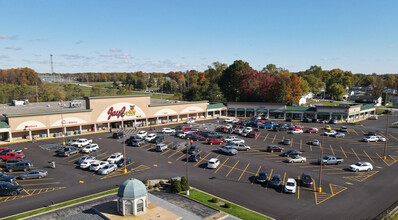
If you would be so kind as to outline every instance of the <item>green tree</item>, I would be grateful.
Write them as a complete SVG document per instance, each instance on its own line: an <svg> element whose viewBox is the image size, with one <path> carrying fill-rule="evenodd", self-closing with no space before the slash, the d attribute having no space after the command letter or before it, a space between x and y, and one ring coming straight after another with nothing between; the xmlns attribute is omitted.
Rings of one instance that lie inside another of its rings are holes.
<svg viewBox="0 0 398 220"><path fill-rule="evenodd" d="M236 60L236 61L225 69L222 74L220 78L219 84L221 89L222 90L227 101L238 101L240 97L240 93L239 86L241 81L244 74L250 72L252 69L248 63L241 60Z"/></svg>
<svg viewBox="0 0 398 220"><path fill-rule="evenodd" d="M185 176L184 175L181 179L181 189L182 191L186 191L190 189L189 183L188 182Z"/></svg>
<svg viewBox="0 0 398 220"><path fill-rule="evenodd" d="M172 180L171 183L171 192L174 193L178 193L182 191L181 182L178 180Z"/></svg>
<svg viewBox="0 0 398 220"><path fill-rule="evenodd" d="M335 84L330 85L328 89L329 95L334 99L342 99L345 92L345 90L343 86L343 85L337 83L333 83Z"/></svg>

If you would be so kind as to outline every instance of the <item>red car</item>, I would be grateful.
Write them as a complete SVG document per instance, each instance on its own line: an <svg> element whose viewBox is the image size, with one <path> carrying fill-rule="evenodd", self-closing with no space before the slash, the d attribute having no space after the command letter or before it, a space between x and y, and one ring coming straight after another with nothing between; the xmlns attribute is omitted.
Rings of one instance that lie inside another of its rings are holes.
<svg viewBox="0 0 398 220"><path fill-rule="evenodd" d="M205 137L196 135L193 139L195 141L208 141L209 139Z"/></svg>
<svg viewBox="0 0 398 220"><path fill-rule="evenodd" d="M315 128L311 128L306 131L309 133L318 133L319 129Z"/></svg>
<svg viewBox="0 0 398 220"><path fill-rule="evenodd" d="M8 150L10 148L6 147L0 147L0 152L5 151L3 150Z"/></svg>
<svg viewBox="0 0 398 220"><path fill-rule="evenodd" d="M293 130L304 130L304 127L302 126L294 126L290 129Z"/></svg>
<svg viewBox="0 0 398 220"><path fill-rule="evenodd" d="M208 140L208 144L212 145L215 144L219 144L220 145L224 143L223 140L219 139L211 138L213 139Z"/></svg>
<svg viewBox="0 0 398 220"><path fill-rule="evenodd" d="M181 130L185 132L188 131L189 131L193 128L191 127L186 127Z"/></svg>
<svg viewBox="0 0 398 220"><path fill-rule="evenodd" d="M246 136L248 137L252 137L253 138L257 137L258 133L256 131L252 131Z"/></svg>
<svg viewBox="0 0 398 220"><path fill-rule="evenodd" d="M25 156L25 155L19 152L7 152L7 153L0 155L0 161L5 161L11 159L15 159L19 158L23 159Z"/></svg>

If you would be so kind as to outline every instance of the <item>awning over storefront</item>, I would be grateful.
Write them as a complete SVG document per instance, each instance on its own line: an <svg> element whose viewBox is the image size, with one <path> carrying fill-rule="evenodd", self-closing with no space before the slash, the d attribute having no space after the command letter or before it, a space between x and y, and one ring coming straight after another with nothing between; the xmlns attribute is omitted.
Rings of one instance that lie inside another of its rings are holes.
<svg viewBox="0 0 398 220"><path fill-rule="evenodd" d="M255 111L260 112L267 112L267 110L265 109L258 109Z"/></svg>
<svg viewBox="0 0 398 220"><path fill-rule="evenodd" d="M237 111L245 111L245 109L243 108L237 108Z"/></svg>
<svg viewBox="0 0 398 220"><path fill-rule="evenodd" d="M268 110L273 113L283 113L284 111L285 110L273 109Z"/></svg>
<svg viewBox="0 0 398 220"><path fill-rule="evenodd" d="M330 115L330 112L317 112L318 115Z"/></svg>
<svg viewBox="0 0 398 220"><path fill-rule="evenodd" d="M246 109L247 112L254 112L254 109Z"/></svg>
<svg viewBox="0 0 398 220"><path fill-rule="evenodd" d="M332 114L332 115L337 116L344 116L348 115L344 112L335 112L333 113Z"/></svg>
<svg viewBox="0 0 398 220"><path fill-rule="evenodd" d="M234 113L235 109L236 108L229 108L228 111L233 111Z"/></svg>

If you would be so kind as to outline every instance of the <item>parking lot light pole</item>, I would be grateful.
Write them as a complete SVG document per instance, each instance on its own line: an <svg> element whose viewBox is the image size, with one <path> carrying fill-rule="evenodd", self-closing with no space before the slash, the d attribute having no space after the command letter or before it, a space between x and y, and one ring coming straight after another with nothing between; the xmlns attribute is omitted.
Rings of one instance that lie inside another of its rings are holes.
<svg viewBox="0 0 398 220"><path fill-rule="evenodd" d="M61 119L62 135L63 140L62 145L64 146L66 145L65 140L65 131L64 126L63 111L63 102L64 101L60 100L61 104Z"/></svg>
<svg viewBox="0 0 398 220"><path fill-rule="evenodd" d="M124 168L123 173L127 174L125 173L127 173L126 162L127 157L126 154L125 138L125 134L124 121L123 122L124 114L122 117L122 129L123 133L122 131L123 135L122 133L123 137L123 150L124 160L123 158L124 162Z"/></svg>
<svg viewBox="0 0 398 220"><path fill-rule="evenodd" d="M189 139L189 144L186 149L186 176L188 185L189 187L189 183L188 168L188 146L190 146L191 148L193 141L193 139ZM189 195L189 189L187 189L186 194L188 197Z"/></svg>
<svg viewBox="0 0 398 220"><path fill-rule="evenodd" d="M325 134L322 135L322 140L320 148L321 151L320 166L319 178L318 189L317 191L320 192L322 192L322 184L321 186L322 180L322 174L323 158L323 150L324 138ZM324 124L324 129L323 129L325 132L325 121Z"/></svg>
<svg viewBox="0 0 398 220"><path fill-rule="evenodd" d="M386 160L387 159L386 154L387 145L388 135L388 127L389 117L387 114L386 132L386 136L385 134L386 137L385 138L386 140L384 144L384 149L383 160Z"/></svg>

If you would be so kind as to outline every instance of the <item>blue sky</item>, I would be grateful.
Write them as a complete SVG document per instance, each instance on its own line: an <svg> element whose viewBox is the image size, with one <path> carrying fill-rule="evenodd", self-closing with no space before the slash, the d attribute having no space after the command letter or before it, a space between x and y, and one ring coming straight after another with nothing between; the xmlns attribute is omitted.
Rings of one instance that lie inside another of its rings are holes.
<svg viewBox="0 0 398 220"><path fill-rule="evenodd" d="M239 59L249 62L254 69L261 69L269 63L294 71L306 70L314 64L326 69L339 68L357 73L398 73L398 1L390 0L379 1L353 0L293 0L289 1L247 0L123 0L115 1L91 0L0 0L0 69L23 67L29 67L40 73L50 72L50 54L53 54L54 71L58 73L93 72L131 72L135 71L154 72L184 71L189 69L204 70L215 61L230 64Z"/></svg>

